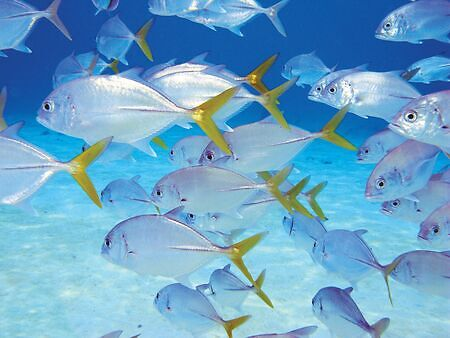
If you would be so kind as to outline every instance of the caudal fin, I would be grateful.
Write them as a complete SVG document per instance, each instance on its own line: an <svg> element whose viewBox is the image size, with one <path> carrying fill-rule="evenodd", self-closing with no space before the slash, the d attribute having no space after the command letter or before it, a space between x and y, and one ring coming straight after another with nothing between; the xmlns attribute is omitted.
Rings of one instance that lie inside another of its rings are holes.
<svg viewBox="0 0 450 338"><path fill-rule="evenodd" d="M205 133L222 151L228 155L232 154L227 143L224 138L214 121L213 122L212 116L226 104L238 91L240 87L233 87L212 98L206 102L195 108L191 110L193 119L197 124Z"/></svg>
<svg viewBox="0 0 450 338"><path fill-rule="evenodd" d="M152 26L153 24L153 19L152 17L136 34L136 42L146 57L151 61L153 61L153 56L148 44L146 40L148 32Z"/></svg>
<svg viewBox="0 0 450 338"><path fill-rule="evenodd" d="M279 187L287 178L293 170L293 165L289 165L267 180L266 185L268 190L279 202L290 214L292 211L292 205L290 202L283 194L280 190Z"/></svg>
<svg viewBox="0 0 450 338"><path fill-rule="evenodd" d="M156 144L160 147L165 150L168 150L168 146L167 145L161 137L154 137L151 141Z"/></svg>
<svg viewBox="0 0 450 338"><path fill-rule="evenodd" d="M348 105L343 108L337 113L335 115L324 127L321 132L321 138L322 138L336 145L349 150L356 150L357 148L343 137L336 133L336 129L340 124L349 110L351 105Z"/></svg>
<svg viewBox="0 0 450 338"><path fill-rule="evenodd" d="M223 326L229 338L232 338L233 336L233 330L242 325L250 319L251 317L250 315L246 315L246 316L239 317L231 320L225 321L223 322Z"/></svg>
<svg viewBox="0 0 450 338"><path fill-rule="evenodd" d="M288 129L290 128L282 113L278 107L277 104L279 96L280 96L293 85L294 85L297 79L292 79L288 81L272 90L262 94L262 99L261 103L266 109L275 119L281 126Z"/></svg>
<svg viewBox="0 0 450 338"><path fill-rule="evenodd" d="M389 300L392 306L393 304L392 295L391 293L389 281L389 276L399 263L399 261L395 260L393 262L388 265L384 266L382 266L379 268L381 271L383 275L387 289L388 293Z"/></svg>
<svg viewBox="0 0 450 338"><path fill-rule="evenodd" d="M97 206L101 208L102 206L100 200L93 184L86 172L87 167L95 161L108 146L111 142L112 138L106 138L98 142L76 157L69 162L69 169L70 173L80 186Z"/></svg>
<svg viewBox="0 0 450 338"><path fill-rule="evenodd" d="M275 54L267 59L245 77L246 82L258 91L259 93L264 94L268 92L269 90L262 80L263 77L276 60L278 58L278 54Z"/></svg>
<svg viewBox="0 0 450 338"><path fill-rule="evenodd" d="M371 326L371 327L373 331L371 333L372 338L380 338L381 336L384 332L388 328L390 323L390 319L388 318L383 318Z"/></svg>
<svg viewBox="0 0 450 338"><path fill-rule="evenodd" d="M273 304L270 299L267 295L262 289L265 279L266 270L263 270L256 280L254 286L255 292L257 296L261 298L261 300L265 302L268 306L272 308L274 307Z"/></svg>
<svg viewBox="0 0 450 338"><path fill-rule="evenodd" d="M58 9L60 5L61 1L62 0L54 0L51 4L45 11L45 17L51 22L65 35L67 39L72 40L70 34L60 19L58 15Z"/></svg>
<svg viewBox="0 0 450 338"><path fill-rule="evenodd" d="M316 199L319 193L326 187L327 183L326 181L320 183L306 193L306 195L308 199L309 204L311 208L321 220L325 220L327 219L323 212L322 208L321 208Z"/></svg>
<svg viewBox="0 0 450 338"><path fill-rule="evenodd" d="M265 13L275 27L278 31L279 33L285 37L287 37L287 35L284 27L281 21L278 16L280 10L284 8L288 3L291 0L282 0L276 4L266 9L265 8Z"/></svg>
<svg viewBox="0 0 450 338"><path fill-rule="evenodd" d="M119 74L119 72L120 72L118 68L119 60L115 60L109 64L108 63L108 67L112 69L115 74Z"/></svg>
<svg viewBox="0 0 450 338"><path fill-rule="evenodd" d="M4 111L6 103L7 97L7 91L6 87L3 87L0 94L0 131L1 131L7 128L7 124L5 120L4 119Z"/></svg>

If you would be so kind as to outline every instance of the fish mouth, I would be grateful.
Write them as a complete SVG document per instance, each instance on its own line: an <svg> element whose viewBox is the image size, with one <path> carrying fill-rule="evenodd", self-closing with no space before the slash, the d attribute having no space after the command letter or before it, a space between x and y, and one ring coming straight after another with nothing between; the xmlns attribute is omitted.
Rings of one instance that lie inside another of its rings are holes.
<svg viewBox="0 0 450 338"><path fill-rule="evenodd" d="M319 98L316 96L312 94L308 94L308 99L312 101L319 102L321 102Z"/></svg>
<svg viewBox="0 0 450 338"><path fill-rule="evenodd" d="M390 210L385 208L381 208L380 211L382 214L390 216L391 214L392 216L392 211Z"/></svg>
<svg viewBox="0 0 450 338"><path fill-rule="evenodd" d="M388 126L389 129L395 132L402 133L403 133L403 129L399 124L394 122L390 122L390 124Z"/></svg>
<svg viewBox="0 0 450 338"><path fill-rule="evenodd" d="M375 38L382 40L388 40L388 39L384 34L377 32L375 32Z"/></svg>
<svg viewBox="0 0 450 338"><path fill-rule="evenodd" d="M428 239L424 237L423 236L423 235L419 233L417 236L418 240L425 241L423 242L430 243L429 239Z"/></svg>

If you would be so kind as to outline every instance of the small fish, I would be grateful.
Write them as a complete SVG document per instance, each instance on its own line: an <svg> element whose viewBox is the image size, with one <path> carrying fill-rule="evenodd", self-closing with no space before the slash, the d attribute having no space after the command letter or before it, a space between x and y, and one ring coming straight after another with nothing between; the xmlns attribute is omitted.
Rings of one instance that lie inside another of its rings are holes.
<svg viewBox="0 0 450 338"><path fill-rule="evenodd" d="M187 331L191 332L196 336L203 334L219 326L224 328L229 338L233 337L233 330L245 323L252 316L244 316L230 320L224 320L217 312L213 306L206 297L200 291L191 289L179 283L166 286L158 292L154 300L154 304L157 310L167 319L176 326Z"/></svg>
<svg viewBox="0 0 450 338"><path fill-rule="evenodd" d="M420 229L418 235L418 239L437 247L441 247L446 248L450 247L450 201L435 210L420 224Z"/></svg>
<svg viewBox="0 0 450 338"><path fill-rule="evenodd" d="M352 288L341 289L336 287L328 287L320 289L312 300L312 306L314 315L335 335L341 337L360 337L367 333L373 338L380 338L389 326L390 322L390 318L384 318L372 325L367 322L357 305L351 297Z"/></svg>
<svg viewBox="0 0 450 338"><path fill-rule="evenodd" d="M388 153L407 140L406 138L394 132L389 129L384 129L381 131L376 133L368 138L364 142L359 148L357 154L357 159L358 163L367 164L377 163Z"/></svg>
<svg viewBox="0 0 450 338"><path fill-rule="evenodd" d="M240 126L236 128L231 132L225 132L223 136L227 143L232 154L228 155L221 151L214 143L210 143L205 149L200 159L199 163L205 165L213 165L223 167L247 174L280 169L290 162L314 139L322 138L334 144L349 150L357 150L351 143L335 132L336 129L344 118L349 108L345 107L328 122L320 132L312 133L292 125L290 129L285 129L277 124L268 122L262 121Z"/></svg>
<svg viewBox="0 0 450 338"><path fill-rule="evenodd" d="M412 101L402 108L392 120L388 128L405 137L426 143L435 145L441 148L445 153L450 153L450 90L446 90L422 96Z"/></svg>
<svg viewBox="0 0 450 338"><path fill-rule="evenodd" d="M7 88L5 87L3 87L0 93L0 132L5 129L6 129L8 125L7 124L4 118L4 112L6 104L7 98Z"/></svg>
<svg viewBox="0 0 450 338"><path fill-rule="evenodd" d="M311 52L312 53L298 55L290 59L283 67L281 75L285 78L289 80L293 78L297 78L296 85L302 87L305 85L311 86L319 80L334 70L329 68L324 64L320 58L316 56L315 51Z"/></svg>
<svg viewBox="0 0 450 338"><path fill-rule="evenodd" d="M401 108L415 98L419 97L420 93L409 83L399 76L399 72L380 72L358 71L342 76L330 82L322 92L321 97L317 96L316 100L341 110L345 105L351 105L349 111L359 116L364 117L370 116L380 118L389 122Z"/></svg>
<svg viewBox="0 0 450 338"><path fill-rule="evenodd" d="M130 48L133 42L136 42L146 57L151 61L153 61L153 56L146 41L147 34L153 24L153 19L150 20L134 35L125 24L120 19L117 14L105 22L100 29L96 38L97 50L102 54L109 59L118 60L123 64L128 65L128 61L126 59L126 55Z"/></svg>
<svg viewBox="0 0 450 338"><path fill-rule="evenodd" d="M446 0L422 0L409 3L391 12L379 25L375 33L375 37L379 39L391 41L402 41L417 44L421 44L425 40L433 39L445 43L450 43L448 35L450 32L450 3Z"/></svg>
<svg viewBox="0 0 450 338"><path fill-rule="evenodd" d="M119 4L119 0L92 0L92 2L97 9L97 12L94 14L96 15L100 13L102 11L109 11L107 12L113 11L117 8Z"/></svg>
<svg viewBox="0 0 450 338"><path fill-rule="evenodd" d="M389 274L396 281L425 293L443 297L448 300L450 297L450 251L441 252L421 250L417 250L404 253L399 256L390 264L392 268Z"/></svg>
<svg viewBox="0 0 450 338"><path fill-rule="evenodd" d="M25 45L25 41L31 32L36 22L42 18L46 18L56 26L69 40L72 40L69 33L62 22L59 18L57 13L61 0L54 0L50 6L45 11L39 11L25 2L18 0L0 0L0 24L1 28L0 33L0 56L6 57L6 54L2 53L2 50L12 49L26 53L31 53L31 49Z"/></svg>
<svg viewBox="0 0 450 338"><path fill-rule="evenodd" d="M75 180L97 206L101 208L101 203L99 198L91 181L85 171L90 164L96 159L111 142L111 138L102 140L95 144L89 149L68 162L62 162L58 161L43 151L31 144L23 140L18 138L17 133L22 127L24 123L22 122L11 126L4 130L0 134L0 185L2 188L0 192L0 204L16 205L24 202L41 188L53 174L62 171L66 171L71 174Z"/></svg>
<svg viewBox="0 0 450 338"><path fill-rule="evenodd" d="M441 81L450 82L450 58L443 56L437 55L417 61L410 66L408 68L402 75L402 77L411 82L416 82L429 84L431 82L437 81Z"/></svg>
<svg viewBox="0 0 450 338"><path fill-rule="evenodd" d="M211 274L209 282L210 283L197 286L197 290L201 291L212 298L218 303L224 306L231 307L240 310L243 303L250 293L254 293L264 301L269 307L273 308L273 304L267 297L265 294L260 292L265 279L265 270L261 273L255 281L256 286L250 285L250 286L241 281L238 277L231 272L231 265L229 264L222 269L217 269Z"/></svg>
<svg viewBox="0 0 450 338"><path fill-rule="evenodd" d="M392 200L402 197L414 199L411 195L425 186L432 174L435 163L440 151L437 147L412 140L407 140L387 154L376 166L372 172L366 184L365 195L367 199L374 200Z"/></svg>
<svg viewBox="0 0 450 338"><path fill-rule="evenodd" d="M317 326L308 326L284 333L278 333L262 334L246 337L249 338L298 338L309 337L317 330Z"/></svg>
<svg viewBox="0 0 450 338"><path fill-rule="evenodd" d="M169 158L171 162L175 165L180 168L199 164L199 160L203 151L210 142L209 138L204 136L195 135L186 137L177 142L171 149L169 153Z"/></svg>

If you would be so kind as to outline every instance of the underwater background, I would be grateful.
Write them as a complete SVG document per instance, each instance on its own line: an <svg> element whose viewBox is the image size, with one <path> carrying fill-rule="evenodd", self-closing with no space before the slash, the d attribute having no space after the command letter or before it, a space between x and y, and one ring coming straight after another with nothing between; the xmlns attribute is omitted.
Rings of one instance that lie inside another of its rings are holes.
<svg viewBox="0 0 450 338"><path fill-rule="evenodd" d="M171 281L167 279L141 276L109 263L100 256L100 249L105 235L120 219L97 208L87 199L68 175L60 174L51 179L33 198L32 203L39 215L31 215L10 206L0 206L1 253L0 260L0 337L97 337L114 330L124 330L124 338L141 332L143 337L166 338L192 336L170 325L152 306L157 291ZM180 63L208 50L208 62L225 65L237 74L245 75L273 53L280 53L279 59L264 78L270 89L285 81L280 74L282 65L294 55L315 51L328 67L349 68L367 63L371 71L402 70L417 60L448 51L448 45L428 40L420 45L376 40L374 30L386 14L404 4L407 0L292 0L279 15L288 33L287 39L281 36L264 15L259 16L243 27L244 38L221 29L215 32L203 26L175 17L157 17L147 38L157 64L176 58ZM0 58L0 87L7 86L9 95L4 117L9 124L25 119L21 136L62 160L68 160L80 152L84 141L52 132L35 122L38 107L52 89L52 76L58 63L73 52L82 53L96 49L95 38L100 27L110 16L117 14L135 32L151 17L145 0L122 0L118 9L112 13L103 12L94 17L95 10L90 0L62 0L59 15L74 39L71 43L46 20L40 20L27 42L33 54L8 51L8 58ZM271 234L245 259L254 274L267 268L265 288L276 308L271 310L255 297L250 296L243 307L243 313L252 315L253 319L236 331L235 336L241 337L264 332L282 332L306 325L319 325L316 337L329 337L329 333L311 313L311 299L320 288L331 285L347 288L347 282L328 275L322 268L314 264L305 252L296 249L282 227L283 210L274 209L263 218L255 230L268 230ZM374 166L356 164L356 154L318 139L295 159L294 181L311 174L313 184L326 180L329 184L318 199L329 220L326 224L329 229L368 229L365 238L381 263L387 263L401 253L421 248L416 239L417 225L391 219L379 212L379 203L369 203L364 197L365 182ZM394 307L389 304L382 275L375 273L360 282L353 296L370 324L383 317L391 317L391 324L383 337L445 338L450 336L450 300L422 293L392 281ZM142 175L141 184L149 191L158 179L175 168L168 161L168 152L157 148L158 159L135 151L136 162L97 163L88 170L98 191L113 179ZM288 122L311 131L319 130L335 112L334 108L307 100L308 88L293 87L281 97L281 107ZM349 113L339 131L358 146L369 135L387 126L384 121L372 118L365 120ZM259 120L267 115L263 108L254 104L231 121L231 126ZM194 284L206 283L211 272L227 263L217 260L192 275ZM162 136L169 146L186 135L202 133L196 128L187 131L176 126ZM152 66L135 44L128 54L129 65L148 68ZM413 84L424 95L449 87L446 83ZM29 0L38 9L45 9L51 1ZM223 317L230 318L238 315L234 310L222 310ZM210 333L209 337L221 337L224 333L219 329ZM267 7L277 1L260 0L261 5ZM446 161L441 157L435 168L440 168Z"/></svg>

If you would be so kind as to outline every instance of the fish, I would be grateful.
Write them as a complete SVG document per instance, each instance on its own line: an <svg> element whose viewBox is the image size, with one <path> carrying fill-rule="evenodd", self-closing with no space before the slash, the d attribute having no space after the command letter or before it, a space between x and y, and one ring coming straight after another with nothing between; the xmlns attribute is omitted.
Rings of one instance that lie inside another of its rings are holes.
<svg viewBox="0 0 450 338"><path fill-rule="evenodd" d="M241 28L254 17L260 14L265 14L269 19L277 30L282 36L287 37L287 35L282 23L278 16L279 11L285 7L288 4L289 0L282 0L270 7L264 8L255 0L223 0L221 5L225 11L225 13L218 12L210 10L207 8L201 8L197 10L192 10L184 12L180 17L187 19L193 22L201 24L215 31L217 26L218 27L224 28L241 37L243 36Z"/></svg>
<svg viewBox="0 0 450 338"><path fill-rule="evenodd" d="M356 150L356 147L344 138L335 132L336 129L344 118L348 110L348 107L344 107L328 122L320 132L312 133L300 128L292 126L290 129L284 129L279 125L274 123L261 121L236 127L232 132L224 132L223 137L227 143L231 153L230 155L225 154L213 143L208 144L201 156L199 163L203 165L213 165L223 167L247 174L280 169L293 160L309 143L315 139L321 138L341 147L348 150Z"/></svg>
<svg viewBox="0 0 450 338"><path fill-rule="evenodd" d="M437 147L412 140L407 140L387 154L375 167L366 183L365 197L370 200L393 200L401 197L405 197L414 200L413 193L423 188L427 183L432 174L435 163L440 151Z"/></svg>
<svg viewBox="0 0 450 338"><path fill-rule="evenodd" d="M357 154L357 159L358 163L367 164L377 163L387 154L401 144L406 141L406 138L386 128L374 134L365 140L363 144L359 148Z"/></svg>
<svg viewBox="0 0 450 338"><path fill-rule="evenodd" d="M317 330L317 326L307 326L309 327L305 327L297 329L284 333L275 333L263 334L255 335L247 337L248 338L296 338L309 337Z"/></svg>
<svg viewBox="0 0 450 338"><path fill-rule="evenodd" d="M154 305L161 315L167 319L173 324L180 328L191 332L196 336L203 334L217 327L223 327L229 338L233 337L233 330L242 325L252 317L247 315L230 320L224 320L217 312L213 306L206 297L200 291L189 288L179 283L175 283L165 287L158 292L154 300Z"/></svg>
<svg viewBox="0 0 450 338"><path fill-rule="evenodd" d="M291 78L297 78L296 85L302 87L305 85L311 86L319 80L328 74L334 71L334 69L331 69L326 66L318 56L317 58L315 51L307 54L301 54L294 57L289 60L283 67L281 75L286 79L290 80Z"/></svg>
<svg viewBox="0 0 450 338"><path fill-rule="evenodd" d="M105 151L102 155L98 160L97 163L107 163L122 160L127 160L132 162L136 161L133 156L133 152L135 151L135 148L127 144L117 143L112 143ZM89 148L89 144L84 143L82 147L82 152Z"/></svg>
<svg viewBox="0 0 450 338"><path fill-rule="evenodd" d="M219 304L240 310L243 303L251 292L259 296L269 307L273 308L272 302L267 298L265 294L260 292L262 288L265 278L265 270L261 273L255 281L256 286L248 285L239 279L236 275L231 272L231 265L229 264L223 268L214 270L210 277L208 284L204 284L197 286L197 289L213 299Z"/></svg>
<svg viewBox="0 0 450 338"><path fill-rule="evenodd" d="M148 32L153 24L153 18L144 24L136 34L132 33L128 27L121 20L118 15L116 15L105 22L101 27L96 38L97 50L108 59L118 60L123 64L128 65L126 55L134 41L136 42L146 57L151 61L153 61L153 55L146 40Z"/></svg>
<svg viewBox="0 0 450 338"><path fill-rule="evenodd" d="M53 157L42 150L18 137L18 133L25 123L19 122L7 128L0 133L0 186L2 186L0 193L0 204L13 205L22 205L35 193L55 174L61 171L66 171L71 175L94 203L101 208L101 203L94 186L91 181L86 172L87 167L94 162L111 142L111 138L104 139L95 144L86 151L77 156L69 162L60 162Z"/></svg>
<svg viewBox="0 0 450 338"><path fill-rule="evenodd" d="M71 136L83 139L86 143L91 144L105 137L114 136L114 143L127 144L151 156L157 155L149 144L150 140L176 124L186 127L189 122L196 122L207 135L221 144L221 148L227 151L227 146L211 117L218 110L236 93L237 88L231 88L199 106L190 110L179 107L159 92L136 78L135 69L124 74L92 76L75 80L63 84L51 92L43 102L37 116L37 121L44 126L52 130Z"/></svg>
<svg viewBox="0 0 450 338"><path fill-rule="evenodd" d="M420 96L420 93L409 83L399 76L399 72L380 72L358 71L342 76L330 82L322 92L323 93L320 97L316 97L316 101L324 103L338 109L350 104L351 106L349 111L354 114L365 118L369 116L380 118L389 122L401 108L412 100Z"/></svg>
<svg viewBox="0 0 450 338"><path fill-rule="evenodd" d="M375 32L375 37L382 40L393 41L401 41L416 44L421 44L425 40L435 40L446 43L450 42L448 35L450 32L450 3L446 0L421 0L409 3L394 10L385 17L379 25Z"/></svg>
<svg viewBox="0 0 450 338"><path fill-rule="evenodd" d="M102 11L106 11L110 12L116 10L119 4L119 0L92 0L92 2L97 9L97 12L94 14L97 15Z"/></svg>
<svg viewBox="0 0 450 338"><path fill-rule="evenodd" d="M390 318L383 318L371 325L367 322L356 303L351 296L352 288L341 289L336 287L325 287L318 291L312 300L312 306L314 315L335 335L341 337L360 337L367 333L373 338L380 338L382 334L386 331L390 323Z"/></svg>
<svg viewBox="0 0 450 338"><path fill-rule="evenodd" d="M3 87L0 93L0 132L5 129L6 129L8 125L7 124L4 118L4 112L6 104L7 98L7 88L5 87Z"/></svg>
<svg viewBox="0 0 450 338"><path fill-rule="evenodd" d="M446 153L450 153L450 90L437 92L420 97L412 101L406 105L398 112L389 125L391 130L405 137L418 141L434 145L440 148Z"/></svg>
<svg viewBox="0 0 450 338"><path fill-rule="evenodd" d="M220 1L212 0L207 1L197 0L148 0L148 8L150 12L155 15L164 16L176 16L181 15L185 12L206 8L210 10L216 10L216 8L223 13L223 8L221 9Z"/></svg>
<svg viewBox="0 0 450 338"><path fill-rule="evenodd" d="M43 11L39 11L25 2L18 0L0 0L0 25L2 28L0 32L0 56L6 57L6 54L1 51L3 50L14 49L14 50L26 53L30 53L32 52L30 48L26 46L25 41L30 34L36 22L42 18L46 18L60 30L68 40L72 40L70 34L58 16L57 12L61 2L61 0L54 0L48 8Z"/></svg>
<svg viewBox="0 0 450 338"><path fill-rule="evenodd" d="M145 190L139 183L141 176L137 175L129 179L123 179L123 178L112 181L101 191L101 200L104 207L114 211L122 215L132 216L146 213L149 208L153 206L150 197Z"/></svg>
<svg viewBox="0 0 450 338"><path fill-rule="evenodd" d="M424 293L438 296L450 299L450 251L445 251L441 252L422 250L416 250L401 254L390 264L392 267L390 273L386 275L391 277L396 281Z"/></svg>
<svg viewBox="0 0 450 338"><path fill-rule="evenodd" d="M428 58L422 59L412 64L408 68L401 76L410 82L415 82L429 84L430 82L439 81L450 82L450 58L445 56L437 55Z"/></svg>
<svg viewBox="0 0 450 338"><path fill-rule="evenodd" d="M242 260L243 256L247 253L265 237L266 233L259 233L230 246L223 247L217 245L193 228L170 217L170 213L163 215L154 214L137 216L124 220L111 229L105 237L102 245L101 254L107 261L142 275L162 276L179 280L187 279L190 274L212 261L220 257L226 257L234 263L248 280L254 285L255 281Z"/></svg>
<svg viewBox="0 0 450 338"><path fill-rule="evenodd" d="M209 138L205 136L195 135L186 137L178 141L171 149L169 153L169 158L170 162L180 168L199 164L199 160L201 155L203 151L210 142Z"/></svg>
<svg viewBox="0 0 450 338"><path fill-rule="evenodd" d="M446 248L450 247L450 201L434 210L420 225L420 229L417 236L419 240L426 243L436 247L441 247Z"/></svg>
<svg viewBox="0 0 450 338"><path fill-rule="evenodd" d="M285 180L292 170L292 166L285 168L279 172L267 182L262 183L258 183L242 175L227 169L209 166L192 166L174 171L166 175L157 182L154 187L151 194L151 198L154 204L160 208L170 210L183 206L186 213L201 214L205 214L209 212L216 212L227 213L238 218L242 217L239 212L239 208L243 203L254 195L259 191L265 191L270 192L289 212L291 209L291 204L279 190L279 185Z"/></svg>

